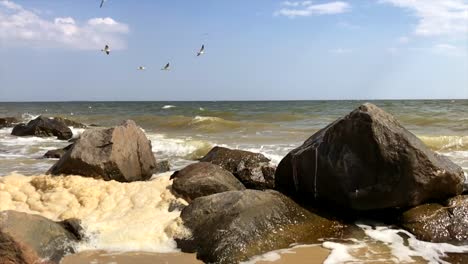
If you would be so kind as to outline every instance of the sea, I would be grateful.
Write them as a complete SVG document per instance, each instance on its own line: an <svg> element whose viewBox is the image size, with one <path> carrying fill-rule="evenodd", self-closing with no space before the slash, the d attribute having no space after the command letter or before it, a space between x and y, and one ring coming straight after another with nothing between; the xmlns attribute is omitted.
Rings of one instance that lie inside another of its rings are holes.
<svg viewBox="0 0 468 264"><path fill-rule="evenodd" d="M389 100L367 101L252 101L156 102L0 102L0 117L13 116L26 123L40 115L53 117L60 116L89 125L114 126L128 119L134 120L145 132L152 143L152 148L157 160L168 160L172 170L178 170L202 157L215 145L263 153L274 164L278 164L287 153L300 145L310 136L338 118L347 114L364 102L371 102L395 116L401 124L418 137L432 150L448 157L468 174L468 100ZM150 182L121 183L103 181L75 176L51 177L44 174L58 160L41 158L46 151L67 146L69 142L48 138L11 136L11 128L0 129L0 210L15 210L42 215L55 220L60 220L73 217L81 219L91 239L77 247L77 251L100 250L112 252L154 252L163 253L178 252L173 237L190 231L185 230L179 216L180 212L169 210L170 204L175 201L186 203L168 191L170 173L154 176ZM420 241L405 231L389 226L365 222L357 223L365 235L353 238L346 242L333 240L321 242L321 246L332 251L325 263L443 263L448 253L468 253L468 246L430 243ZM75 137L79 137L83 129L71 127ZM259 256L255 258L264 260L271 256L282 256L272 252L265 257Z"/></svg>

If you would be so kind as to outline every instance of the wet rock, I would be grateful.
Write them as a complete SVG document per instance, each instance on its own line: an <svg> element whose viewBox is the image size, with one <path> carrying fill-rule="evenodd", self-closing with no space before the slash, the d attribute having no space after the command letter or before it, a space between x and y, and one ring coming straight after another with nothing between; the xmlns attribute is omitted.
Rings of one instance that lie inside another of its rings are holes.
<svg viewBox="0 0 468 264"><path fill-rule="evenodd" d="M172 187L173 192L185 199L185 200L190 201L196 198L222 192L240 190L245 190L245 188L239 180L233 176L230 172L225 170L219 166L206 162L202 162L198 163L192 164L179 171L175 172L170 178L174 179Z"/></svg>
<svg viewBox="0 0 468 264"><path fill-rule="evenodd" d="M245 190L243 191L232 191L215 194L198 198L194 200L182 211L181 216L185 224L192 232L192 238L178 239L178 245L185 252L197 252L197 257L208 263L236 263L247 260L253 256L262 254L272 250L289 247L293 243L316 243L317 239L329 237L339 237L343 230L343 226L337 222L323 218L300 207L290 199L278 192L271 190L264 191L254 190Z"/></svg>
<svg viewBox="0 0 468 264"><path fill-rule="evenodd" d="M68 231L61 225L41 216L22 213L14 211L4 211L0 213L0 263L23 264L48 263L59 263L62 257L67 254L74 253L73 244L78 241L73 234Z"/></svg>
<svg viewBox="0 0 468 264"><path fill-rule="evenodd" d="M17 136L26 136L49 137L55 136L61 140L67 140L73 137L72 132L69 127L65 124L57 120L48 118L46 117L40 116L33 120L32 120L26 124L19 124L14 127L11 134Z"/></svg>
<svg viewBox="0 0 468 264"><path fill-rule="evenodd" d="M203 162L209 162L220 166L229 171L243 183L247 188L256 189L270 189L274 188L274 181L275 167L270 164L270 160L260 153L255 153L247 151L230 149L222 147L214 147L207 155L199 160Z"/></svg>
<svg viewBox="0 0 468 264"><path fill-rule="evenodd" d="M466 244L468 241L468 195L462 195L449 199L443 204L436 203L420 205L405 212L402 217L402 226L407 230L415 235L419 239L432 242L437 242L460 243Z"/></svg>
<svg viewBox="0 0 468 264"><path fill-rule="evenodd" d="M464 178L462 169L445 157L439 155L430 150L415 136L399 124L395 118L374 105L366 103L344 117L339 119L315 134L302 145L288 154L280 163L276 172L276 189L307 204L326 204L352 210L366 210L392 208L404 208L416 206L430 200L442 200L460 194L463 189Z"/></svg>
<svg viewBox="0 0 468 264"><path fill-rule="evenodd" d="M47 173L57 175L80 175L90 177L101 178L105 180L114 180L122 182L127 182L147 180L152 176L156 163L155 157L152 152L151 143L141 129L131 119L116 127L110 128L101 128L89 129L83 132L81 136L65 154Z"/></svg>
<svg viewBox="0 0 468 264"><path fill-rule="evenodd" d="M16 124L20 122L19 121L17 118L13 117L2 117L4 118L0 118L0 128L11 127L12 127Z"/></svg>
<svg viewBox="0 0 468 264"><path fill-rule="evenodd" d="M156 163L156 166L153 173L156 174L167 172L171 170L169 161L168 160L164 160Z"/></svg>
<svg viewBox="0 0 468 264"><path fill-rule="evenodd" d="M52 159L60 159L73 145L72 143L64 148L52 150L47 151L43 156L43 158Z"/></svg>
<svg viewBox="0 0 468 264"><path fill-rule="evenodd" d="M64 228L73 235L75 239L81 241L85 239L85 232L81 224L81 220L79 219L73 218L71 219L67 219L60 222L58 223Z"/></svg>
<svg viewBox="0 0 468 264"><path fill-rule="evenodd" d="M53 117L53 119L59 122L63 123L67 126L77 128L87 128L87 126L83 124L66 118L60 117Z"/></svg>

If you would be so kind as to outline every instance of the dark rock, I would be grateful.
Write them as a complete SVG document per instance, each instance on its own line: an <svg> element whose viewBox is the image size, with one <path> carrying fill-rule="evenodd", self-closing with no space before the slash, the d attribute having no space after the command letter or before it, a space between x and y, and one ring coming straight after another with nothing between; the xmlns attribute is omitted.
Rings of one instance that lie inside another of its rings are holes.
<svg viewBox="0 0 468 264"><path fill-rule="evenodd" d="M70 219L67 219L63 221L59 222L68 232L74 236L76 240L82 241L85 237L85 232L81 224L81 220L74 218Z"/></svg>
<svg viewBox="0 0 468 264"><path fill-rule="evenodd" d="M168 160L164 160L156 163L156 166L153 173L156 174L167 172L171 170L170 165Z"/></svg>
<svg viewBox="0 0 468 264"><path fill-rule="evenodd" d="M33 120L32 120L26 124L19 124L14 127L11 134L17 136L26 136L49 137L56 136L58 139L65 140L72 138L73 134L69 127L65 124L57 120L40 116Z"/></svg>
<svg viewBox="0 0 468 264"><path fill-rule="evenodd" d="M300 147L292 151L282 160L277 169L275 178L276 189L307 204L323 204L353 210L366 210L392 208L405 208L415 206L431 200L442 200L462 193L464 177L462 169L446 158L431 151L415 136L400 125L394 117L375 106L367 103L313 135Z"/></svg>
<svg viewBox="0 0 468 264"><path fill-rule="evenodd" d="M24 264L43 263L59 263L62 257L67 254L74 253L73 244L77 242L77 239L61 225L41 216L22 213L14 211L4 211L0 213L0 263Z"/></svg>
<svg viewBox="0 0 468 264"><path fill-rule="evenodd" d="M12 127L16 124L20 122L19 121L17 118L13 117L2 117L4 118L0 118L0 128L11 127Z"/></svg>
<svg viewBox="0 0 468 264"><path fill-rule="evenodd" d="M211 163L203 162L192 164L183 169L174 173L170 179L174 179L172 187L173 192L185 199L185 200L190 201L196 198L209 195L228 191L245 190L245 188L239 180L233 176L230 172L225 170L219 166Z"/></svg>
<svg viewBox="0 0 468 264"><path fill-rule="evenodd" d="M44 155L43 158L52 159L60 159L73 145L72 143L64 148L52 150L47 151Z"/></svg>
<svg viewBox="0 0 468 264"><path fill-rule="evenodd" d="M338 237L342 234L343 226L337 222L322 217L312 213L300 207L290 199L278 192L271 190L264 191L254 190L245 190L243 191L230 191L197 198L181 212L181 216L185 224L192 232L192 237L178 240L178 245L185 252L197 252L197 257L208 263L236 263L247 260L252 257L272 250L289 247L293 243L316 243L319 238Z"/></svg>
<svg viewBox="0 0 468 264"><path fill-rule="evenodd" d="M468 241L468 195L461 196L457 196L448 200L443 204L436 204L438 203L420 205L405 212L402 217L402 226L407 230L415 235L418 239L433 242L461 243L466 244Z"/></svg>
<svg viewBox="0 0 468 264"><path fill-rule="evenodd" d="M66 118L60 117L54 117L51 119L53 119L59 122L63 123L67 126L75 128L87 128L87 126L83 124Z"/></svg>
<svg viewBox="0 0 468 264"><path fill-rule="evenodd" d="M112 128L103 128L89 129L83 132L81 136L65 154L47 173L57 175L66 174L79 175L123 182L127 182L147 180L152 176L156 163L155 157L152 152L151 143L141 129L130 119L119 126Z"/></svg>
<svg viewBox="0 0 468 264"><path fill-rule="evenodd" d="M220 166L229 171L243 183L247 188L256 189L270 189L274 188L274 181L275 167L270 165L270 160L260 153L256 153L240 150L234 150L222 147L214 147L207 155L200 160L203 162L209 162Z"/></svg>

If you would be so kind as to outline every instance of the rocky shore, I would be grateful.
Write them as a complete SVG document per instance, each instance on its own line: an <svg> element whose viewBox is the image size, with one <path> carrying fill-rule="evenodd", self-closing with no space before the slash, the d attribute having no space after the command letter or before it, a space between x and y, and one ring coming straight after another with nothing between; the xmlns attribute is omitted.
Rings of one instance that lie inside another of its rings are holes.
<svg viewBox="0 0 468 264"><path fill-rule="evenodd" d="M180 217L190 234L173 234L179 248L185 253L195 253L199 260L209 263L238 263L273 250L289 247L293 244L311 244L328 239L352 239L356 229L355 223L357 219L385 220L386 224L402 228L424 241L450 243L455 245L468 244L468 196L463 194L465 180L463 170L448 159L430 150L414 135L402 126L393 116L374 105L366 103L320 130L283 158L276 168L265 155L242 150L215 147L201 159L173 173L171 191L174 195L187 201L189 205L178 203L173 206L181 211ZM86 129L79 138L63 149L46 153L45 158L60 159L47 171L51 176L72 175L126 183L149 180L155 174L169 170L170 165L165 161L158 161L152 150L152 143L134 121L128 120L117 126L109 128L92 127L62 118L49 118L40 116L26 124L19 124L16 118L0 118L0 125L14 127L12 134L16 136L56 137L61 140L72 139L71 126ZM40 216L4 210L0 215L0 263L59 263L64 256L75 251L74 245L90 235L83 232L78 218L58 223Z"/></svg>

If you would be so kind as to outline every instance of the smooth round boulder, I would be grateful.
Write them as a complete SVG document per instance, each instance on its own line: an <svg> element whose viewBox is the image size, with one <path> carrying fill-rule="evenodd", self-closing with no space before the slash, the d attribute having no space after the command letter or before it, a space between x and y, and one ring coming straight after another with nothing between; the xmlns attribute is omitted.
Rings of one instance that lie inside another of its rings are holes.
<svg viewBox="0 0 468 264"><path fill-rule="evenodd" d="M148 140L144 132L132 120L128 120L116 127L110 128L98 128L88 129L83 132L80 137L67 152L63 155L61 159L49 169L48 173L54 175L78 175L97 178L101 178L105 180L114 180L122 182L142 181L147 180L153 175L153 171L156 165L156 161L152 149L150 140Z"/></svg>
<svg viewBox="0 0 468 264"><path fill-rule="evenodd" d="M167 172L171 170L170 164L168 160L161 160L163 161L158 161L154 170L153 173L156 174Z"/></svg>
<svg viewBox="0 0 468 264"><path fill-rule="evenodd" d="M190 201L196 198L209 195L228 191L245 190L243 184L228 171L225 170L219 166L206 162L202 162L198 163L192 164L183 169L174 173L170 179L174 179L172 189L174 193L188 201Z"/></svg>
<svg viewBox="0 0 468 264"><path fill-rule="evenodd" d="M177 240L179 247L186 252L197 252L197 258L209 263L237 263L248 260L252 257L277 249L286 248L295 243L316 243L320 238L341 237L344 227L339 222L327 219L312 213L302 208L289 198L278 192L271 190L262 191L258 190L245 190L243 191L230 191L197 198L184 208L181 214L185 226L191 230L192 236L187 238L181 238Z"/></svg>
<svg viewBox="0 0 468 264"><path fill-rule="evenodd" d="M226 148L216 146L209 153L200 160L202 162L209 162L220 166L231 173L243 183L245 187L252 189L270 189L274 188L274 181L275 167L270 164L270 160L263 155L263 154L240 150Z"/></svg>
<svg viewBox="0 0 468 264"><path fill-rule="evenodd" d="M411 209L403 213L401 226L415 235L418 239L432 242L443 243L468 244L468 195L462 195L449 199L443 204L434 203L421 205Z"/></svg>
<svg viewBox="0 0 468 264"><path fill-rule="evenodd" d="M74 244L79 241L76 236L70 232L60 224L38 215L34 215L13 211L2 211L0 214L0 263L15 263L30 264L41 263L58 264L63 257L68 254L74 253Z"/></svg>
<svg viewBox="0 0 468 264"><path fill-rule="evenodd" d="M464 178L462 169L447 158L435 153L425 146L422 141L402 126L394 117L372 104L365 103L346 116L337 120L312 136L301 146L290 152L279 164L275 176L276 189L307 204L316 204L332 206L359 211L392 208L406 208L416 206L431 200L443 200L462 193Z"/></svg>
<svg viewBox="0 0 468 264"><path fill-rule="evenodd" d="M33 120L32 120L26 124L19 124L14 127L11 134L17 136L27 136L46 137L50 137L55 136L61 140L67 140L72 138L73 134L70 128L65 124L56 119L40 116Z"/></svg>

